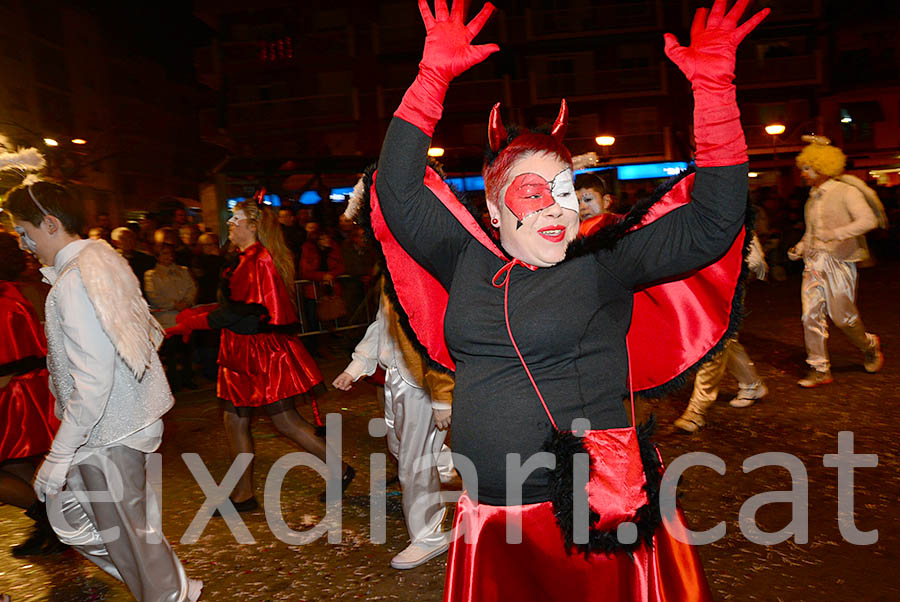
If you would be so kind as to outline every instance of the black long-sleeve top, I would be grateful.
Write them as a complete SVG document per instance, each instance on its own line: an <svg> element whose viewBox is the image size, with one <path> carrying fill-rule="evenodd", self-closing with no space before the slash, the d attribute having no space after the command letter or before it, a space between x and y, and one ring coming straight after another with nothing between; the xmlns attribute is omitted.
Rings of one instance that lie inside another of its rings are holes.
<svg viewBox="0 0 900 602"><path fill-rule="evenodd" d="M593 429L620 428L629 423L622 401L627 392L626 334L630 325L634 289L640 285L669 278L709 263L727 252L743 224L747 189L747 163L735 166L698 168L694 182L692 202L621 238L613 248L568 259L554 266L533 271L517 265L509 275L509 319L514 338L559 428L567 430L575 418L588 418ZM469 496L487 504L507 505L507 454L519 454L518 466L540 451L553 429L510 341L505 322L502 289L493 286L491 279L505 263L469 234L423 183L429 138L410 123L395 117L390 125L380 157L375 187L387 224L403 248L434 275L450 293L444 327L445 338L457 368L453 410L453 451L468 458L476 468L478 489L470 475L462 474ZM547 470L539 468L529 475L522 487L521 504L547 501Z"/></svg>

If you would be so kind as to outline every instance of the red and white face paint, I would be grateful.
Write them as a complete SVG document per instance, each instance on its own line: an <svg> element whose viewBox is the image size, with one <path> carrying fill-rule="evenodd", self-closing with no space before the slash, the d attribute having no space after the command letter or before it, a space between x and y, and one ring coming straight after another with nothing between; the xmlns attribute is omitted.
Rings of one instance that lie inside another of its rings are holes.
<svg viewBox="0 0 900 602"><path fill-rule="evenodd" d="M517 175L510 184L504 196L504 202L506 206L518 220L517 228L521 226L526 217L557 203L564 209L578 210L578 202L575 192L571 168L566 168L558 173L552 180L548 180L538 173L528 172Z"/></svg>
<svg viewBox="0 0 900 602"><path fill-rule="evenodd" d="M511 181L499 192L502 203L489 203L491 217L499 221L501 244L507 253L525 263L539 267L549 267L563 260L567 246L576 237L578 226L578 202L570 166L554 156L543 153L535 153L524 157L515 162L510 171Z"/></svg>

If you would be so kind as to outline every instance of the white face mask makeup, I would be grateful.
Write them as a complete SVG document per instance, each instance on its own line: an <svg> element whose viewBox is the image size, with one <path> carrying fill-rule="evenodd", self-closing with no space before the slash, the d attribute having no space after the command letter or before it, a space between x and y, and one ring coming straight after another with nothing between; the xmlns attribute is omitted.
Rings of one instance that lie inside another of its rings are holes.
<svg viewBox="0 0 900 602"><path fill-rule="evenodd" d="M35 241L29 236L21 226L15 226L15 230L19 235L22 242L25 246L32 254L36 253L37 249L37 245Z"/></svg>
<svg viewBox="0 0 900 602"><path fill-rule="evenodd" d="M233 213L232 217L226 222L229 224L236 225L240 220L247 219L247 215L244 211L239 209Z"/></svg>
<svg viewBox="0 0 900 602"><path fill-rule="evenodd" d="M579 203L575 191L572 170L568 168L563 171L558 173L553 179L550 184L551 195L556 202L564 209L568 209L577 212L579 211Z"/></svg>

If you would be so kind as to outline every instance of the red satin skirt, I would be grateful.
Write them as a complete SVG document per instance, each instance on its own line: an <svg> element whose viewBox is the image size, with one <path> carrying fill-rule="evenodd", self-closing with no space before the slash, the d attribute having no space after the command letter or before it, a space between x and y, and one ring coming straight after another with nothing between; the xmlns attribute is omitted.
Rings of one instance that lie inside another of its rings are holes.
<svg viewBox="0 0 900 602"><path fill-rule="evenodd" d="M298 337L280 333L263 333L248 335L237 334L223 329L218 360L219 367L217 387L218 396L231 402L236 406L259 407L305 392L323 380L319 368Z"/></svg>
<svg viewBox="0 0 900 602"><path fill-rule="evenodd" d="M10 459L23 458L46 453L49 449L60 423L54 413L55 401L48 388L48 371L42 368L20 376L13 377L7 386L0 390L0 423L4 427L0 433L0 462Z"/></svg>
<svg viewBox="0 0 900 602"><path fill-rule="evenodd" d="M453 529L454 539L449 552L444 597L445 602L551 601L570 602L589 600L609 602L706 602L712 600L706 579L696 551L692 546L679 542L670 533L686 531L684 517L679 508L674 521L665 521L655 535L653 548L642 547L635 551L633 559L624 551L613 555L593 554L587 558L576 550L569 556L549 502L518 506L495 506L474 504L464 493L458 503ZM522 536L520 544L506 544L506 518L521 517Z"/></svg>

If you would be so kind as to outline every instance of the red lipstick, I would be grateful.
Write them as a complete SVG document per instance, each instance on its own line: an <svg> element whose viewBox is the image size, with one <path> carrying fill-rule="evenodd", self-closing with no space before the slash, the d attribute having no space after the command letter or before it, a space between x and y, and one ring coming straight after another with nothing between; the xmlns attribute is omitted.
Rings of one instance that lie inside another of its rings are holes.
<svg viewBox="0 0 900 602"><path fill-rule="evenodd" d="M554 225L542 228L538 232L542 237L551 242L556 243L561 242L565 239L566 227L562 225Z"/></svg>

